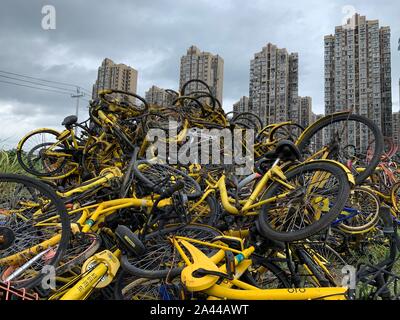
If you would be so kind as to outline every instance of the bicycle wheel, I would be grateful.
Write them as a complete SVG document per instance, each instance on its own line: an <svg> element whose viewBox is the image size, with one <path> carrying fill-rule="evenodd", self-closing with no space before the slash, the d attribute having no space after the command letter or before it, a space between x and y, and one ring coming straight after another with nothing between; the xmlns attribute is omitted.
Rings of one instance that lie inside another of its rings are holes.
<svg viewBox="0 0 400 320"><path fill-rule="evenodd" d="M188 90L191 91L199 91L199 83L201 88L202 85L208 92L211 96L213 94L211 89L207 83L202 80L198 79L191 79L183 84L180 91L182 96L186 95L191 93L186 91Z"/></svg>
<svg viewBox="0 0 400 320"><path fill-rule="evenodd" d="M181 111L187 116L190 118L198 119L202 119L206 118L212 114L212 111L208 110L207 110L206 106L201 103L198 99L191 96L179 96L173 103L174 105L179 106L179 111Z"/></svg>
<svg viewBox="0 0 400 320"><path fill-rule="evenodd" d="M122 110L128 113L132 112L134 114L138 112L144 112L149 109L149 105L146 100L142 97L134 93L120 90L111 89L107 89L99 93L100 99L109 105L113 105L118 106L122 112ZM143 103L139 105L136 100L136 99Z"/></svg>
<svg viewBox="0 0 400 320"><path fill-rule="evenodd" d="M131 256L123 255L121 259L121 267L127 272L140 278L156 279L165 278L171 279L179 275L183 268L182 261L179 254L168 237L175 235L188 237L194 239L205 241L209 241L218 236L223 234L217 230L208 226L198 225L186 225L184 226L176 226L168 227L162 230L154 232L146 236L143 242L146 249L144 253L139 256ZM206 254L211 254L215 252L215 249L200 245L195 245Z"/></svg>
<svg viewBox="0 0 400 320"><path fill-rule="evenodd" d="M213 226L217 224L219 218L220 210L218 202L216 198L212 195L208 195L203 201L189 201L187 211L191 223L203 224Z"/></svg>
<svg viewBox="0 0 400 320"><path fill-rule="evenodd" d="M167 187L179 180L183 180L184 184L183 193L185 193L189 199L193 199L199 197L202 191L198 183L192 178L188 175L183 172L168 165L155 163L152 163L146 160L139 160L134 163L133 169L136 177L149 188L153 190Z"/></svg>
<svg viewBox="0 0 400 320"><path fill-rule="evenodd" d="M262 289L291 288L290 282L285 271L275 264L271 262L266 258L255 258L253 260L252 269L245 272L241 278L241 280Z"/></svg>
<svg viewBox="0 0 400 320"><path fill-rule="evenodd" d="M348 166L351 170L355 178L357 184L362 183L366 178L372 174L379 162L383 151L384 139L379 127L369 119L359 115L347 113L328 115L306 129L301 137L296 142L296 143L302 154L304 161L311 157L315 159L326 156L330 159L338 161ZM355 154L349 153L347 148L350 145L356 146Z"/></svg>
<svg viewBox="0 0 400 320"><path fill-rule="evenodd" d="M326 270L321 268L324 274L325 278L329 280L332 286L341 286L341 282L343 278L342 268L349 264L339 253L326 243L321 242L319 243L313 243L307 244L308 249L306 249L311 256L316 256L323 265Z"/></svg>
<svg viewBox="0 0 400 320"><path fill-rule="evenodd" d="M304 129L301 125L294 123L290 123L286 124L279 124L270 131L270 135L269 139L270 141L274 141L276 143L280 141L281 140L287 140L295 142L301 135L301 134L304 130Z"/></svg>
<svg viewBox="0 0 400 320"><path fill-rule="evenodd" d="M325 273L325 271L317 262L310 253L303 248L296 248L296 255L299 260L301 270L301 274L304 275L303 280L302 287L328 287L331 285Z"/></svg>
<svg viewBox="0 0 400 320"><path fill-rule="evenodd" d="M103 142L97 142L86 147L83 153L82 158L82 163L85 173L93 177L97 177L104 168L110 167L114 165L117 160L115 157L115 152L119 149L118 145L110 146Z"/></svg>
<svg viewBox="0 0 400 320"><path fill-rule="evenodd" d="M391 189L391 200L393 207L396 211L398 213L400 213L400 182L398 182L394 184Z"/></svg>
<svg viewBox="0 0 400 320"><path fill-rule="evenodd" d="M100 247L101 243L101 239L97 234L93 233L80 233L72 236L67 249L60 262L58 267L56 269L56 274L61 275L77 266L81 266L84 262L94 254L95 254Z"/></svg>
<svg viewBox="0 0 400 320"><path fill-rule="evenodd" d="M338 223L338 228L346 232L354 234L367 232L379 221L380 200L370 189L363 187L357 187L352 191L343 211L339 214Z"/></svg>
<svg viewBox="0 0 400 320"><path fill-rule="evenodd" d="M252 128L258 132L262 129L262 122L260 118L255 114L251 112L243 112L238 114L233 116L233 117L230 121L231 123L236 124L244 125L245 128Z"/></svg>
<svg viewBox="0 0 400 320"><path fill-rule="evenodd" d="M162 279L153 279L139 278L123 271L122 270L117 277L114 289L114 296L116 300L180 300L180 279L178 277L167 283Z"/></svg>
<svg viewBox="0 0 400 320"><path fill-rule="evenodd" d="M285 140L296 141L301 135L304 129L301 125L294 123L280 123L273 125L269 125L261 129L257 134L255 142L259 143L268 140L268 141L276 143L281 140Z"/></svg>
<svg viewBox="0 0 400 320"><path fill-rule="evenodd" d="M69 220L65 206L53 191L45 184L28 177L10 174L0 174L0 181L0 224L0 274L3 279L7 278L19 267L24 266L25 269L10 281L15 282L17 287L28 287L38 284L45 274L41 270L46 266L57 266L67 247L70 235ZM29 261L31 265L24 265Z"/></svg>
<svg viewBox="0 0 400 320"><path fill-rule="evenodd" d="M23 137L18 144L17 151L17 159L22 168L27 172L40 177L46 177L54 175L62 171L69 159L61 155L57 157L57 152L63 153L69 148L65 141L61 142L57 139L60 133L51 129L40 129L32 132ZM52 150L52 155L46 154L48 150Z"/></svg>
<svg viewBox="0 0 400 320"><path fill-rule="evenodd" d="M259 225L261 233L268 238L279 241L289 242L303 239L320 231L330 225L342 210L349 196L350 188L346 173L342 168L331 163L319 161L312 161L314 162L304 163L285 172L287 180L286 182L291 188L276 181L272 183L264 194L263 199L269 199L270 202L264 205L259 216Z"/></svg>

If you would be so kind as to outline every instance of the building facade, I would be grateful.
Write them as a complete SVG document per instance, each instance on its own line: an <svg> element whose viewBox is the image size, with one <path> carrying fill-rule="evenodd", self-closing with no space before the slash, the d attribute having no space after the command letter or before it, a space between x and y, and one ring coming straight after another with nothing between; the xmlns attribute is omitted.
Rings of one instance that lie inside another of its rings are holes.
<svg viewBox="0 0 400 320"><path fill-rule="evenodd" d="M298 79L298 53L288 53L286 49L280 49L275 45L268 43L260 52L256 53L250 63L249 107L249 110L259 116L265 125L290 120L298 122L299 118Z"/></svg>
<svg viewBox="0 0 400 320"><path fill-rule="evenodd" d="M92 97L94 99L98 98L99 91L106 89L111 89L120 90L133 93L137 93L137 84L138 72L133 68L124 64L118 64L114 63L111 59L105 58L98 70L98 74L96 82L93 86ZM123 97L126 98L126 95L122 96L117 93L116 97L122 99ZM133 97L129 100L134 101Z"/></svg>
<svg viewBox="0 0 400 320"><path fill-rule="evenodd" d="M153 85L149 90L145 92L145 100L150 104L166 107L172 105L173 100L175 97L167 92L163 89Z"/></svg>
<svg viewBox="0 0 400 320"><path fill-rule="evenodd" d="M391 73L390 27L379 27L379 20L367 20L365 16L355 15L348 20L346 25L335 27L335 34L325 36L325 113L328 114L344 110L349 110L372 119L381 129L385 136L392 136L392 118ZM368 143L368 138L363 133L362 128L354 128L354 136L349 138L349 143L359 146Z"/></svg>
<svg viewBox="0 0 400 320"><path fill-rule="evenodd" d="M204 81L210 88L212 93L222 104L224 67L224 60L218 55L214 55L208 52L202 52L195 46L191 46L187 51L186 55L182 56L180 62L180 89L184 83L190 80L197 79ZM195 82L190 84L185 94L196 91L203 91L206 89L200 84Z"/></svg>
<svg viewBox="0 0 400 320"><path fill-rule="evenodd" d="M393 140L400 148L400 111L397 112L394 112L392 116L393 126ZM399 105L400 103L400 78L399 80ZM399 109L400 110L400 106Z"/></svg>
<svg viewBox="0 0 400 320"><path fill-rule="evenodd" d="M249 98L246 96L244 96L240 98L240 100L233 104L233 110L235 114L244 112L248 112L249 110Z"/></svg>
<svg viewBox="0 0 400 320"><path fill-rule="evenodd" d="M398 146L400 146L400 112L394 112L392 116L393 124L393 142Z"/></svg>
<svg viewBox="0 0 400 320"><path fill-rule="evenodd" d="M312 142L311 143L310 149L314 151L314 152L321 149L325 144L324 142L325 140L324 133L323 131L319 131L314 137ZM312 113L311 120L312 120L311 123L313 123L319 120L325 116L324 114L316 114Z"/></svg>
<svg viewBox="0 0 400 320"><path fill-rule="evenodd" d="M313 123L312 102L312 98L307 96L305 97L299 97L299 116L298 123L305 128L311 124Z"/></svg>

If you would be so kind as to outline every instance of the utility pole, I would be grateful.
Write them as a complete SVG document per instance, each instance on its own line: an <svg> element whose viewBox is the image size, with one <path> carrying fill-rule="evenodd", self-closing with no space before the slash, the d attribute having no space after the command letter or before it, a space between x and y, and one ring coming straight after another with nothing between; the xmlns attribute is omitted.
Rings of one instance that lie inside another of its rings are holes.
<svg viewBox="0 0 400 320"><path fill-rule="evenodd" d="M76 87L77 93L75 94L71 94L71 98L76 98L76 113L75 113L78 118L79 118L79 100L80 98L85 96L85 94L84 93L80 91L80 87Z"/></svg>
<svg viewBox="0 0 400 320"><path fill-rule="evenodd" d="M75 113L77 118L79 119L79 99L85 95L84 93L80 91L80 87L77 86L76 88L77 92L76 94L71 94L71 98L76 98L76 113ZM76 135L78 135L79 128L77 126L76 131Z"/></svg>

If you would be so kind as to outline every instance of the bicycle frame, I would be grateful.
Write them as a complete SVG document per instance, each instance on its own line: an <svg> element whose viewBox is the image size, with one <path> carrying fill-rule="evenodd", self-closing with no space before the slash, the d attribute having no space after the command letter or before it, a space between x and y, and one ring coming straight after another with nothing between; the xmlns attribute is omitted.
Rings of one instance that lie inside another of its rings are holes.
<svg viewBox="0 0 400 320"><path fill-rule="evenodd" d="M208 186L201 200L204 200L210 193L218 191L220 192L221 202L225 210L231 214L236 215L255 215L259 213L251 211L252 210L258 208L266 204L277 200L277 199L286 197L289 192L283 193L279 196L264 200L258 201L259 196L266 188L269 182L274 181L281 184L290 190L294 190L296 188L286 182L286 177L283 171L278 165L279 159L277 159L269 170L263 175L254 188L251 194L247 200L239 201L242 206L240 210L231 204L235 202L235 199L229 197L226 186L226 176L222 175L220 179L215 183L206 180ZM354 185L355 181L353 176L348 168L337 162L330 160L315 160L319 162L323 161L336 164L342 168L346 173L349 182ZM295 166L291 168L298 167ZM303 165L301 164L297 166Z"/></svg>
<svg viewBox="0 0 400 320"><path fill-rule="evenodd" d="M72 210L68 212L71 215L82 212L81 216L76 223L72 223L71 226L73 232L82 232L86 233L92 231L96 231L100 223L109 215L118 210L131 207L144 208L151 208L155 204L157 197L152 198L148 197L146 198L124 198L106 201ZM22 261L26 260L26 256L33 256L49 248L57 245L61 238L61 234L56 234L51 238L23 251L7 257L0 260L0 265L17 265ZM108 181L110 177L115 177L115 174L111 173L102 178L101 178L89 185L78 188L80 190L71 190L69 194L73 194L76 192L81 192L89 189L96 185L101 185L104 181ZM60 226L60 224L57 220L59 216L54 216L45 220L44 220L36 225L49 225ZM158 202L157 208L161 208L172 205L173 201L171 198L166 198Z"/></svg>
<svg viewBox="0 0 400 320"><path fill-rule="evenodd" d="M121 251L118 249L113 252L106 250L103 251L86 260L82 267L82 273L69 281L48 299L53 300L60 298L60 300L85 300L95 288L103 288L109 284L115 276L120 266L119 259L121 255ZM107 280L103 278L107 276Z"/></svg>
<svg viewBox="0 0 400 320"><path fill-rule="evenodd" d="M179 236L174 236L171 240L186 265L181 274L181 280L188 290L194 292L199 291L208 294L210 299L257 300L298 300L321 299L346 299L347 288L343 287L306 288L266 289L261 289L239 280L243 273L251 266L252 262L249 258L256 248L252 246L242 251L235 250L225 246L201 241ZM225 251L230 251L236 254L234 259L235 269L231 279L227 273L226 263L219 267L216 265L223 260L225 256ZM220 277L213 275L206 275L200 278L193 276L193 272L200 269L207 270L224 274L227 276L221 284L217 283ZM195 243L221 249L210 258L190 243ZM187 256L182 246L188 251L192 259ZM239 289L232 289L233 285Z"/></svg>
<svg viewBox="0 0 400 320"><path fill-rule="evenodd" d="M87 141L85 146L79 144L74 128L64 130L56 137L57 141L50 146L46 148L44 154L52 158L61 159L68 159L69 161L68 165L70 166L67 172L58 175L41 177L41 179L46 180L53 180L62 179L67 177L76 172L79 168L80 164L77 162L73 161L74 154L72 153L75 151L84 151L86 147L92 143L103 142L106 146L106 150L109 150L113 145L105 140L106 135L105 132L101 133L98 137L94 136L90 136L90 139ZM30 134L47 130L53 130L46 128L41 128L31 132ZM24 139L21 139L16 149L21 149ZM62 150L56 150L59 146ZM69 151L73 152L65 152L64 150ZM66 150L64 146L68 147Z"/></svg>
<svg viewBox="0 0 400 320"><path fill-rule="evenodd" d="M290 125L294 125L296 126L297 124L291 121L286 121L288 122L283 122L276 124L270 124L268 125L258 132L257 137L257 138L261 135L265 135L267 137L266 141L257 142L257 139L256 141L254 145L254 151L256 155L256 156L260 157L264 152L265 154L265 150L270 150L276 145L277 141L273 139L273 137L275 133L279 128Z"/></svg>
<svg viewBox="0 0 400 320"><path fill-rule="evenodd" d="M294 187L285 182L286 178L282 170L278 165L279 159L277 159L271 168L260 180L255 187L252 193L249 197L244 203L240 210L230 203L236 201L229 196L226 187L226 176L222 175L220 179L214 184L207 181L208 186L203 196L204 200L209 194L217 189L219 190L222 204L225 210L232 214L236 215L243 214L251 214L249 211L252 209L262 206L262 205L276 200L276 197L259 202L254 204L261 193L269 181L276 181L287 187L289 189L293 191ZM286 193L281 196L284 197L288 194Z"/></svg>

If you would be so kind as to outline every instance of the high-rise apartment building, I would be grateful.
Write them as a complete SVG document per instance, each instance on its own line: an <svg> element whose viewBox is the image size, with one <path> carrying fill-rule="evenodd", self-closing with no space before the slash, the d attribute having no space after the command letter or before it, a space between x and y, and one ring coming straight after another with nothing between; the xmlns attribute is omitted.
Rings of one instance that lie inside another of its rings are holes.
<svg viewBox="0 0 400 320"><path fill-rule="evenodd" d="M244 96L240 98L240 100L233 104L233 110L235 114L237 113L248 112L249 110L249 98L246 96Z"/></svg>
<svg viewBox="0 0 400 320"><path fill-rule="evenodd" d="M326 114L345 110L349 110L372 119L381 129L385 136L392 136L391 70L390 27L379 27L379 20L367 20L365 16L355 15L345 25L337 26L334 35L325 36L325 110ZM352 137L349 137L349 143L359 146L368 144L368 138L363 133L363 128L354 128Z"/></svg>
<svg viewBox="0 0 400 320"><path fill-rule="evenodd" d="M312 102L312 98L307 96L305 97L299 97L299 115L298 124L299 124L305 128L306 127L313 123Z"/></svg>
<svg viewBox="0 0 400 320"><path fill-rule="evenodd" d="M399 111L393 113L392 115L393 127L392 125L393 133L393 140L395 144L400 147L400 108L399 106ZM399 101L400 99L400 78L399 80ZM399 103L400 105L400 100Z"/></svg>
<svg viewBox="0 0 400 320"><path fill-rule="evenodd" d="M98 92L105 89L113 89L120 90L133 93L136 93L137 89L137 84L138 72L131 67L124 64L118 64L114 63L111 59L105 58L102 63L98 70L98 74L96 82L93 86L92 97L94 99L98 98ZM115 96L121 99L126 95L122 96L118 94ZM134 101L133 97L129 100Z"/></svg>
<svg viewBox="0 0 400 320"><path fill-rule="evenodd" d="M163 89L153 85L149 90L145 92L145 100L150 104L152 104L165 107L173 105L172 104L173 100L175 97L167 92L167 91Z"/></svg>
<svg viewBox="0 0 400 320"><path fill-rule="evenodd" d="M314 146L314 151L320 150L324 145L324 132L322 131L320 131L316 133L313 139L312 143L315 147ZM324 114L316 114L312 113L311 119L311 123L313 123L319 120L324 117Z"/></svg>
<svg viewBox="0 0 400 320"><path fill-rule="evenodd" d="M260 52L256 53L250 63L249 110L258 115L265 124L275 123L290 120L298 122L299 118L298 83L298 53L288 53L286 49L280 49L275 45L268 43Z"/></svg>
<svg viewBox="0 0 400 320"><path fill-rule="evenodd" d="M393 141L396 145L400 147L400 112L394 112L392 116L393 124Z"/></svg>
<svg viewBox="0 0 400 320"><path fill-rule="evenodd" d="M224 60L218 55L214 55L208 52L201 52L196 46L191 46L187 51L186 55L181 57L180 66L180 89L185 82L194 79L198 79L204 81L211 89L214 96L222 103L223 87L223 76ZM196 82L189 84L186 94L194 91L205 90L204 86Z"/></svg>

